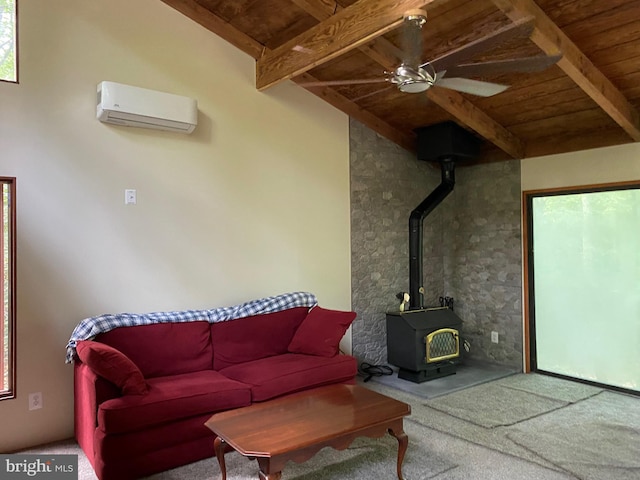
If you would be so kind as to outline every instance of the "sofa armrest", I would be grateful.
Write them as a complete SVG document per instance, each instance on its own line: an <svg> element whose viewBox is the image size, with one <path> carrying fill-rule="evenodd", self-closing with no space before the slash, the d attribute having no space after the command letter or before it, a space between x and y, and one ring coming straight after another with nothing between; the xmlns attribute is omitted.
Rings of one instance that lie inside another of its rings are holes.
<svg viewBox="0 0 640 480"><path fill-rule="evenodd" d="M77 359L74 361L74 432L76 440L92 463L93 463L94 450L93 445L94 433L97 426L97 416L98 406L103 402L109 399L119 397L120 393L117 387L106 380L99 376L86 365Z"/></svg>

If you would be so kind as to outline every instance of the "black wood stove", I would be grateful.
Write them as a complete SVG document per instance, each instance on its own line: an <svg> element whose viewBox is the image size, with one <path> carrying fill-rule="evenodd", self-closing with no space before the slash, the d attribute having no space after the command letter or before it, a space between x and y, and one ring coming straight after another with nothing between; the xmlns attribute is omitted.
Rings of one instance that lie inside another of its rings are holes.
<svg viewBox="0 0 640 480"><path fill-rule="evenodd" d="M423 219L437 207L455 187L455 161L467 160L476 156L479 150L480 142L476 136L451 121L439 124L417 129L418 142L417 147L419 160L439 162L441 169L441 183L411 212L409 220L409 310L402 312L389 312L386 317L387 337L387 361L391 364L400 367L398 377L418 383L455 373L456 365L460 363L460 334L462 321L449 307L433 308L424 308L423 265Z"/></svg>
<svg viewBox="0 0 640 480"><path fill-rule="evenodd" d="M418 383L448 375L455 374L456 366L461 361L460 348L460 333L462 321L452 310L446 307L442 307L400 312L389 312L386 316L387 340L387 356L389 363L399 367L398 377L407 380Z"/></svg>

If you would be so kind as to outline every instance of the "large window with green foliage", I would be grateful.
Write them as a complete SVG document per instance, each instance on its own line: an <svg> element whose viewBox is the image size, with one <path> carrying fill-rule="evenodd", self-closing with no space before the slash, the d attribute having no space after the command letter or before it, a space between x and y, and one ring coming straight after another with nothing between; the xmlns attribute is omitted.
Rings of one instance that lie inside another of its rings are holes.
<svg viewBox="0 0 640 480"><path fill-rule="evenodd" d="M13 398L15 394L15 314L15 214L15 178L0 177L0 185L2 189L2 204L0 208L0 252L2 252L0 271L0 372L2 376L0 384L0 398Z"/></svg>
<svg viewBox="0 0 640 480"><path fill-rule="evenodd" d="M17 58L17 0L0 0L0 80L12 82L17 82L18 77Z"/></svg>
<svg viewBox="0 0 640 480"><path fill-rule="evenodd" d="M539 192L528 196L529 246L529 312L532 329L532 364L535 370L553 373L633 391L640 391L640 184L620 184L565 191Z"/></svg>

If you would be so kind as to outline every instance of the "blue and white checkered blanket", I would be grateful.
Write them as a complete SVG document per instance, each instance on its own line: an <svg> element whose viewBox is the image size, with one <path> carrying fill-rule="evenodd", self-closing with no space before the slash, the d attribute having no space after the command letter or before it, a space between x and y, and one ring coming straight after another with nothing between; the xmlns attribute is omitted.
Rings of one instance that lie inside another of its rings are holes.
<svg viewBox="0 0 640 480"><path fill-rule="evenodd" d="M66 363L71 363L75 355L75 347L77 341L90 339L101 333L120 327L146 325L157 323L201 321L206 321L213 323L242 318L255 315L271 313L297 307L311 307L317 304L316 296L307 292L293 292L247 302L238 305L204 310L191 310L168 312L160 312L137 314L130 313L110 314L105 314L84 319L74 328L67 346Z"/></svg>

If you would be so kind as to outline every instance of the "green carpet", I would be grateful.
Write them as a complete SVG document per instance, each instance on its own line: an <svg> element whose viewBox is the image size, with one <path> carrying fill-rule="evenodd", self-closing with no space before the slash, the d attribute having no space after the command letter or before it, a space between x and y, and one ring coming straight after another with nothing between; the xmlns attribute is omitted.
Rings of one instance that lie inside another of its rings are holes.
<svg viewBox="0 0 640 480"><path fill-rule="evenodd" d="M547 413L567 405L568 403L548 398L538 397L529 393L516 390L511 390L492 384L487 384L472 388L474 392L472 399L465 390L426 402L424 405L455 417L486 428L492 428L517 424L521 421Z"/></svg>
<svg viewBox="0 0 640 480"><path fill-rule="evenodd" d="M565 402L572 403L585 399L602 391L602 388L592 386L575 382L559 379L555 377L535 374L527 375L522 374L497 382L495 384L508 388L531 393L540 396Z"/></svg>
<svg viewBox="0 0 640 480"><path fill-rule="evenodd" d="M597 480L605 478L628 479L640 479L640 409L638 405L640 399L611 392L603 392L587 401L575 403L551 415L534 419L506 433L509 439L564 469L578 475L582 480ZM602 476L605 471L615 472L615 477Z"/></svg>
<svg viewBox="0 0 640 480"><path fill-rule="evenodd" d="M569 474L580 480L640 480L640 398L557 378L533 374L518 374L433 399L419 398L403 391L393 390L379 384L372 384L370 388L413 404L411 419L425 426L507 454L515 456Z"/></svg>

